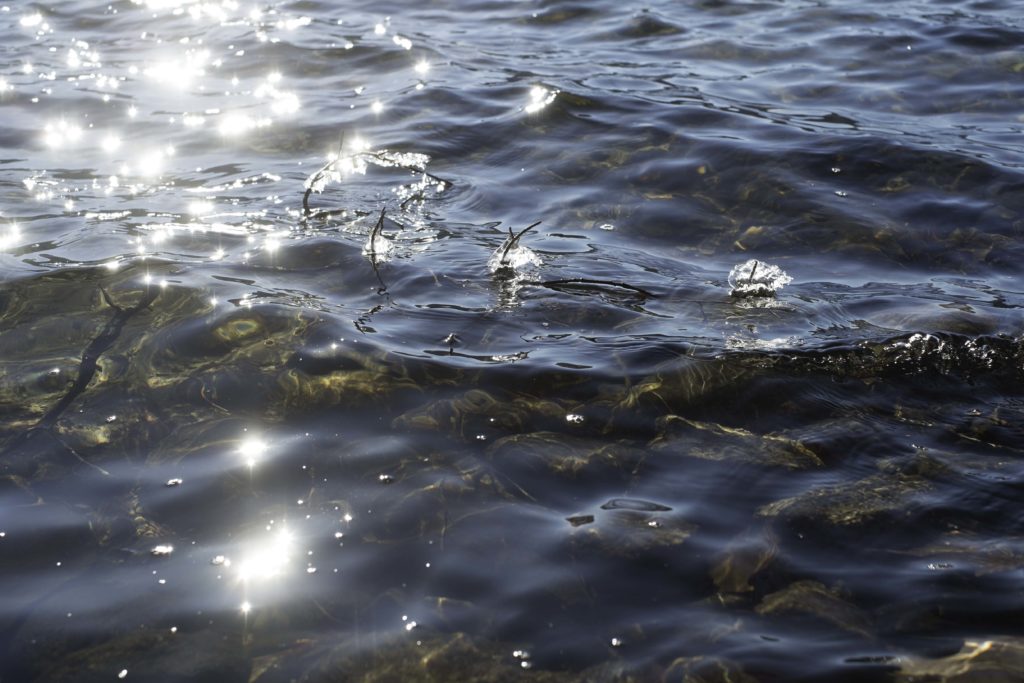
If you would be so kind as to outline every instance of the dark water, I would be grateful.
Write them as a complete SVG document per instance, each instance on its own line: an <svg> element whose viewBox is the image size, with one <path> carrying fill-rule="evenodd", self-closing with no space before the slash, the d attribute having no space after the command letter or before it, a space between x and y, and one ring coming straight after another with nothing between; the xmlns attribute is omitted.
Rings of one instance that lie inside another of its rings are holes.
<svg viewBox="0 0 1024 683"><path fill-rule="evenodd" d="M0 676L7 681L725 681L1024 680L1024 285L1019 264L1024 260L1024 13L1016 2L919 1L282 3L76 0L0 7ZM752 258L793 278L773 296L730 297L729 271ZM508 252L516 271L487 265L509 232L542 221ZM383 208L383 239L365 249Z"/></svg>

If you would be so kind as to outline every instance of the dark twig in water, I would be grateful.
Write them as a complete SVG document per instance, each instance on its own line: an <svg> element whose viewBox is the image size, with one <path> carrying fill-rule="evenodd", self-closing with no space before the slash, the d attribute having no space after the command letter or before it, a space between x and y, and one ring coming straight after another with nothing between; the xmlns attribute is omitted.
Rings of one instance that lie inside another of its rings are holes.
<svg viewBox="0 0 1024 683"><path fill-rule="evenodd" d="M114 310L113 315L99 333L87 346L83 352L77 376L65 395L45 413L35 425L22 432L6 450L12 452L20 448L39 433L45 433L78 461L106 475L110 475L106 470L88 461L59 437L52 429L60 417L79 395L83 393L96 374L99 357L108 350L119 337L125 325L131 317L149 307L159 294L159 288L149 287L136 305L129 308L123 308L117 305L107 291L100 286L100 292L106 304Z"/></svg>
<svg viewBox="0 0 1024 683"><path fill-rule="evenodd" d="M386 211L386 208L382 208L379 218L371 232L366 252L375 274L381 286L378 290L378 294L387 295L388 288L379 271L378 264L378 254L376 250L376 239L384 237L382 233Z"/></svg>
<svg viewBox="0 0 1024 683"><path fill-rule="evenodd" d="M522 236L542 222L543 221L538 221L528 226L515 235L510 226L509 231L509 236L504 244L501 256L499 260L499 265L507 265L507 258L509 253L518 243Z"/></svg>
<svg viewBox="0 0 1024 683"><path fill-rule="evenodd" d="M415 172L421 173L428 178L449 188L454 184L448 180L427 172L424 168L414 165L397 163L392 159L380 152L362 152L357 155L360 156L369 157L377 160L382 166L391 166Z"/></svg>
<svg viewBox="0 0 1024 683"><path fill-rule="evenodd" d="M108 293L101 286L100 291L105 301L116 312L100 332L84 350L77 378L67 392L40 420L37 426L44 427L51 427L64 411L86 388L95 374L99 357L116 341L128 320L141 311L149 307L159 294L159 287L148 287L142 298L135 306L125 309L116 305Z"/></svg>
<svg viewBox="0 0 1024 683"><path fill-rule="evenodd" d="M557 290L561 288L574 288L590 289L598 287L611 287L628 290L649 298L657 298L657 295L647 290L626 283L615 281L609 281L585 278L573 278L569 279L554 280L535 283L541 286Z"/></svg>
<svg viewBox="0 0 1024 683"><path fill-rule="evenodd" d="M748 280L748 284L753 282L754 275L759 264L758 260L754 260L754 263L752 267Z"/></svg>
<svg viewBox="0 0 1024 683"><path fill-rule="evenodd" d="M376 246L376 240L382 236L382 232L386 210L386 207L381 209L380 215L375 225L370 234L366 252L372 257L377 255Z"/></svg>
<svg viewBox="0 0 1024 683"><path fill-rule="evenodd" d="M425 201L436 198L429 197L425 196L422 191L417 191L415 194L411 195L401 202L399 206L402 211L405 211L409 204L415 201Z"/></svg>
<svg viewBox="0 0 1024 683"><path fill-rule="evenodd" d="M320 168L310 179L302 200L305 219L309 217L311 213L311 209L309 205L309 199L314 187L321 181L325 173L341 158L344 142L344 131L342 131L340 138L338 156L333 160L329 161Z"/></svg>

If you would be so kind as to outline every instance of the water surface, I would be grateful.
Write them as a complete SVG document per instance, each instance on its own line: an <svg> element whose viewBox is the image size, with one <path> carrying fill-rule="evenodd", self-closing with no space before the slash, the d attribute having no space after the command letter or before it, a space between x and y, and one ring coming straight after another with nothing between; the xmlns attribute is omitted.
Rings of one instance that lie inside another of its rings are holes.
<svg viewBox="0 0 1024 683"><path fill-rule="evenodd" d="M280 3L77 0L0 6L0 577L0 673L5 681L638 680L948 680L979 668L1014 681L1022 666L1024 343L1022 337L1024 18L1012 2L490 2ZM749 262L744 278L777 266L793 280L770 296L731 296L730 271ZM541 220L506 252L506 238Z"/></svg>

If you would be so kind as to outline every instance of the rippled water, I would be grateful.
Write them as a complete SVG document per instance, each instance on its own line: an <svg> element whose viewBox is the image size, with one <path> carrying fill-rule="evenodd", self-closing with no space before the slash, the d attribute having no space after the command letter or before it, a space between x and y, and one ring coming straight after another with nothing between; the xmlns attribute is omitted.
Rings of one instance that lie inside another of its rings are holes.
<svg viewBox="0 0 1024 683"><path fill-rule="evenodd" d="M170 0L71 1L0 6L0 660L2 681L654 680L701 681L1020 680L1024 665L1024 454L1024 218L1024 17L1014 1L588 2L276 3Z"/></svg>

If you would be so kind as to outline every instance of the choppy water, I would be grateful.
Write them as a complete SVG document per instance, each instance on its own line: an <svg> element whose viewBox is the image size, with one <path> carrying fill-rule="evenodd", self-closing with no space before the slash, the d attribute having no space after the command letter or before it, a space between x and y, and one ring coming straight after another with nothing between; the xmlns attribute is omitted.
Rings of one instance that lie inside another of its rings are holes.
<svg viewBox="0 0 1024 683"><path fill-rule="evenodd" d="M604 681L957 680L959 675L1024 678L1024 339L1024 142L1024 15L1014 1L940 1L282 3L81 0L0 6L0 675L3 681L582 680ZM774 266L793 279L773 296L729 296ZM504 240L539 220L517 243Z"/></svg>

